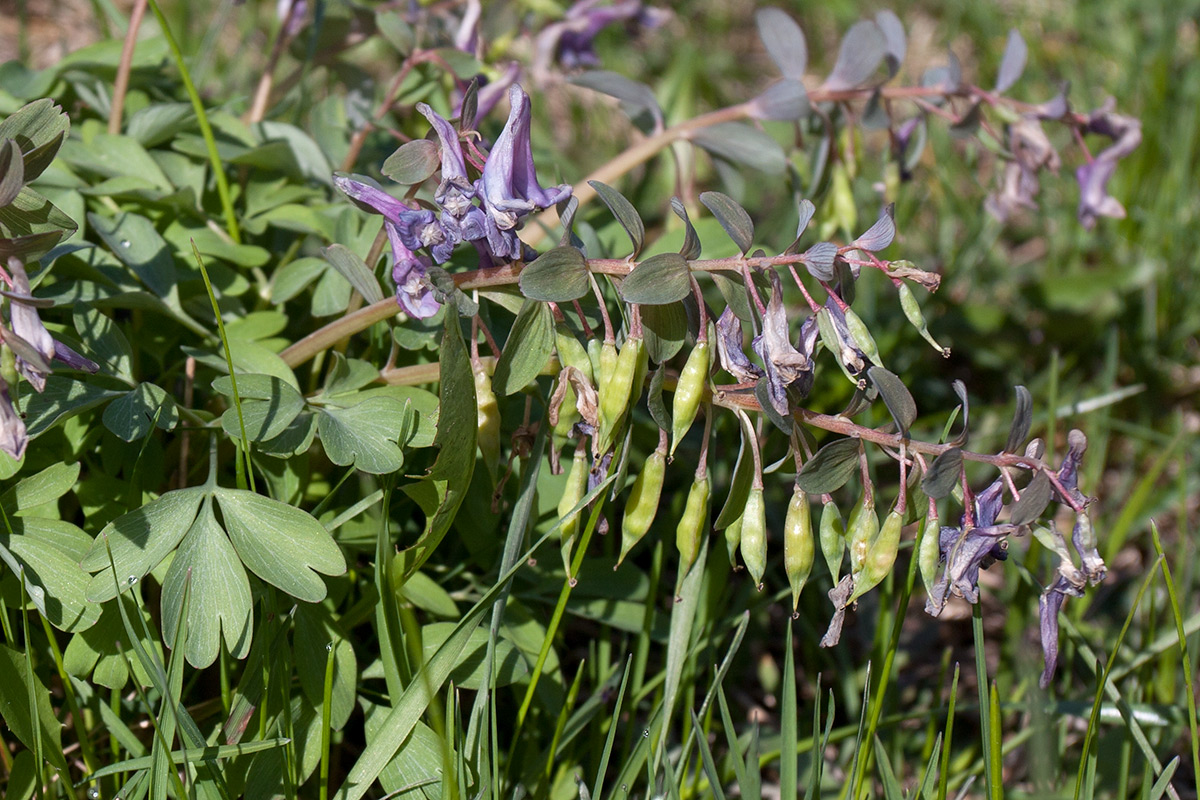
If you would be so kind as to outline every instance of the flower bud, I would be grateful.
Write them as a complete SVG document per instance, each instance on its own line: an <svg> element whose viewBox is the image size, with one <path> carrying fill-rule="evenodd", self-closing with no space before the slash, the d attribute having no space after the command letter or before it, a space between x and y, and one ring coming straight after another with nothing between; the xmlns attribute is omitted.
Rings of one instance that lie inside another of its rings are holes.
<svg viewBox="0 0 1200 800"><path fill-rule="evenodd" d="M845 536L845 525L839 509L833 502L825 502L822 511L819 529L819 537L822 553L830 571L834 583L838 583L846 545Z"/></svg>
<svg viewBox="0 0 1200 800"><path fill-rule="evenodd" d="M752 487L747 498L743 517L740 547L741 556L747 570L757 587L761 590L767 551L767 537L763 491L762 487Z"/></svg>
<svg viewBox="0 0 1200 800"><path fill-rule="evenodd" d="M692 426L705 393L710 363L709 345L707 341L699 341L691 352L679 377L673 397L672 418L671 457L680 441Z"/></svg>
<svg viewBox="0 0 1200 800"><path fill-rule="evenodd" d="M794 612L796 610L800 593L809 576L814 559L814 541L809 500L805 492L796 486L788 506L784 528L784 561L785 569L792 591Z"/></svg>
<svg viewBox="0 0 1200 800"><path fill-rule="evenodd" d="M657 513L665 474L665 455L657 450L648 457L634 483L624 511L621 548L617 564L621 563L632 548L646 535Z"/></svg>

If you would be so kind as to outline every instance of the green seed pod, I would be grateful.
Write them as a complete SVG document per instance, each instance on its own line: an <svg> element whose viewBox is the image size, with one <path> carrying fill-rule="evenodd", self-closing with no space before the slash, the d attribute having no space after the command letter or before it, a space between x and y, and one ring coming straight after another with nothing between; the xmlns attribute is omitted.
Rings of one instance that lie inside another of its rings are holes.
<svg viewBox="0 0 1200 800"><path fill-rule="evenodd" d="M677 526L676 537L677 549L680 555L680 580L687 573L699 553L708 525L710 485L707 476L695 478L687 498L684 512Z"/></svg>
<svg viewBox="0 0 1200 800"><path fill-rule="evenodd" d="M759 487L752 487L748 495L743 516L740 549L742 559L755 585L761 589L767 553L767 535L763 489Z"/></svg>
<svg viewBox="0 0 1200 800"><path fill-rule="evenodd" d="M873 495L865 495L852 512L847 528L848 548L850 553L851 573L857 581L866 559L871 544L879 531L879 522L875 509Z"/></svg>
<svg viewBox="0 0 1200 800"><path fill-rule="evenodd" d="M874 339L868 328L858 315L850 308L846 308L844 314L848 330L855 343L868 359L876 364L880 364L878 348Z"/></svg>
<svg viewBox="0 0 1200 800"><path fill-rule="evenodd" d="M824 502L819 527L819 540L823 556L826 562L835 584L838 582L843 561L846 543L845 538L845 525L840 510L833 502Z"/></svg>
<svg viewBox="0 0 1200 800"><path fill-rule="evenodd" d="M560 364L564 367L571 366L580 370L590 383L594 380L593 365L587 352L579 341L566 325L562 323L557 323L555 331L555 342Z"/></svg>
<svg viewBox="0 0 1200 800"><path fill-rule="evenodd" d="M863 564L863 569L856 579L854 591L849 601L852 602L882 582L892 570L897 556L900 534L903 524L903 514L893 509L888 515L870 546ZM876 517L873 513L864 516Z"/></svg>
<svg viewBox="0 0 1200 800"><path fill-rule="evenodd" d="M672 458L678 444L692 426L706 391L710 362L709 346L707 341L699 341L689 355L680 374L673 397L671 451Z"/></svg>
<svg viewBox="0 0 1200 800"><path fill-rule="evenodd" d="M599 452L604 453L610 449L630 405L631 393L635 376L645 353L644 341L640 338L628 338L622 348L606 386L603 382L599 388Z"/></svg>
<svg viewBox="0 0 1200 800"><path fill-rule="evenodd" d="M731 568L735 571L740 569L737 559L737 555L740 547L744 514L724 528L724 536Z"/></svg>
<svg viewBox="0 0 1200 800"><path fill-rule="evenodd" d="M832 213L832 217L847 235L851 235L853 230L857 228L857 204L854 199L847 161L838 160L831 168L831 182L829 192Z"/></svg>
<svg viewBox="0 0 1200 800"><path fill-rule="evenodd" d="M617 564L621 563L629 552L647 533L657 513L665 472L665 455L657 450L648 457L634 483L624 511L621 548Z"/></svg>
<svg viewBox="0 0 1200 800"><path fill-rule="evenodd" d="M815 551L810 506L807 494L796 485L789 503L785 519L783 548L785 570L792 590L793 602L793 611L797 608L799 596L809 576L813 564Z"/></svg>
<svg viewBox="0 0 1200 800"><path fill-rule="evenodd" d="M905 283L901 283L898 289L902 309L907 318L925 340L947 358L950 354L949 349L942 346L932 337L928 330L927 324L920 307L910 287Z"/></svg>
<svg viewBox="0 0 1200 800"><path fill-rule="evenodd" d="M928 596L933 596L933 588L938 579L938 570L940 559L940 522L935 509L931 509L924 522L918 554L918 564L924 586Z"/></svg>
<svg viewBox="0 0 1200 800"><path fill-rule="evenodd" d="M557 509L560 520L566 516L580 501L584 496L586 489L588 472L587 453L585 448L579 446L575 453L572 465ZM571 575L571 565L572 551L578 535L580 515L576 514L573 518L563 523L560 529L561 551L565 569L569 578L574 579Z"/></svg>
<svg viewBox="0 0 1200 800"><path fill-rule="evenodd" d="M485 465L494 481L496 477L500 455L500 416L497 400L492 388L490 377L484 369L477 369L474 374L477 402L477 435L478 445Z"/></svg>

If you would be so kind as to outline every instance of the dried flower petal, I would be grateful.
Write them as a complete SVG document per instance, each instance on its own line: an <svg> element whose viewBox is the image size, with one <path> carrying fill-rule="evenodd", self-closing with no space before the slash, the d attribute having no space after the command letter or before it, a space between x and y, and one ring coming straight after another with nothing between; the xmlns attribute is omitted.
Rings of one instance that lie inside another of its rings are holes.
<svg viewBox="0 0 1200 800"><path fill-rule="evenodd" d="M743 349L743 333L741 321L728 306L719 319L716 326L718 335L717 340L718 355L721 367L741 383L754 383L764 375L763 371L749 360Z"/></svg>
<svg viewBox="0 0 1200 800"><path fill-rule="evenodd" d="M9 396L6 384L0 379L0 450L17 460L23 458L28 442L28 435L24 422L15 410Z"/></svg>
<svg viewBox="0 0 1200 800"><path fill-rule="evenodd" d="M41 356L44 362L48 362L55 356L55 343L39 317L37 309L33 306L19 301L19 297L31 297L30 285L23 263L15 257L11 257L8 262L13 290L10 305L10 322L13 332L31 346L36 353ZM41 392L45 386L46 373L35 365L18 356L17 361L18 370L30 383L36 391Z"/></svg>

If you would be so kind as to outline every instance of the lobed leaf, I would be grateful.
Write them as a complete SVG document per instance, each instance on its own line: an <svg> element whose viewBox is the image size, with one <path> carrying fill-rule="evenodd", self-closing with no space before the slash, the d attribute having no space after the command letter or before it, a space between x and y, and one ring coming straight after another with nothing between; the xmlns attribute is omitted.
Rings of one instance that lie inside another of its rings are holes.
<svg viewBox="0 0 1200 800"><path fill-rule="evenodd" d="M44 98L33 101L22 107L0 122L0 140L12 139L23 155L23 174L25 183L33 181L50 165L70 130L70 119L52 99Z"/></svg>
<svg viewBox="0 0 1200 800"><path fill-rule="evenodd" d="M326 454L333 463L343 466L351 465L365 472L380 475L391 474L400 470L404 462L399 440L410 429L411 413L404 403L394 398L377 396L343 407L324 406L317 413L317 430ZM247 436L251 436L249 429L251 420L247 417Z"/></svg>

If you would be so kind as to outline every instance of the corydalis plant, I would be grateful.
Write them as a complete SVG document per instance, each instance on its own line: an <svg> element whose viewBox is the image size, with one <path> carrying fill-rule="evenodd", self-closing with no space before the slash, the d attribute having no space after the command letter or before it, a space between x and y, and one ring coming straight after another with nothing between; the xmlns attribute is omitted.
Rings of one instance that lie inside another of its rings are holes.
<svg viewBox="0 0 1200 800"><path fill-rule="evenodd" d="M393 253L393 276L398 304L413 318L431 317L440 307L427 276L429 265L445 263L458 245L469 241L478 252L482 268L521 259L525 253L518 232L528 215L569 198L572 189L565 185L543 188L537 180L530 141L531 109L528 97L518 84L509 91L510 111L505 127L490 152L485 155L472 148L479 177L471 180L461 141L463 134L424 103L417 108L431 123L438 140L437 157L427 161L439 165L414 181L421 171L397 173L400 182L420 183L437 172L438 184L433 196L436 210L409 205L395 198L369 179L337 175L334 183L363 208L382 215ZM419 161L432 155L431 143L421 139L408 154ZM417 251L426 251L429 257L418 255Z"/></svg>

